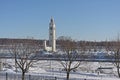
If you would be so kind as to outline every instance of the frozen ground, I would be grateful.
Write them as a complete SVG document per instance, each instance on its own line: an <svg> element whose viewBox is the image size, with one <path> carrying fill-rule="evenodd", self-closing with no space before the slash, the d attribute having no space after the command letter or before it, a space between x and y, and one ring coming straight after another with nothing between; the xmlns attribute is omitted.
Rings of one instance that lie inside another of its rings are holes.
<svg viewBox="0 0 120 80"><path fill-rule="evenodd" d="M85 80L83 79L92 80L120 80L119 78L117 78L116 70L113 64L112 63L108 63L94 62L82 62L80 66L76 71L77 72L71 72L70 74L70 78L76 80L74 79L79 80ZM39 61L33 64L33 66L31 66L29 72L27 74L31 75L35 75L47 77L49 76L50 77L56 77L60 79L64 79L66 76L66 74L64 70L63 72L63 68L59 62L55 61L49 61L45 60L43 61ZM14 60L10 59L6 59L8 60L4 60L5 65L4 66L4 70L0 72L0 74L8 72L9 73L16 74L14 64ZM100 67L111 67L114 69L106 69L100 71L103 73L99 73L101 72L97 69ZM21 74L19 73L21 72L19 68L18 68L17 72L18 70L17 74Z"/></svg>

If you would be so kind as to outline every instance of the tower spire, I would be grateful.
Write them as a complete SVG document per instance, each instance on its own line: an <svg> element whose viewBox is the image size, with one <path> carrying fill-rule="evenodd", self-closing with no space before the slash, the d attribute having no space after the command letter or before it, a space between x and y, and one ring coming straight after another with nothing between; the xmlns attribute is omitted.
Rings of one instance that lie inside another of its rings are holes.
<svg viewBox="0 0 120 80"><path fill-rule="evenodd" d="M51 17L50 23L54 24L54 19L55 18Z"/></svg>

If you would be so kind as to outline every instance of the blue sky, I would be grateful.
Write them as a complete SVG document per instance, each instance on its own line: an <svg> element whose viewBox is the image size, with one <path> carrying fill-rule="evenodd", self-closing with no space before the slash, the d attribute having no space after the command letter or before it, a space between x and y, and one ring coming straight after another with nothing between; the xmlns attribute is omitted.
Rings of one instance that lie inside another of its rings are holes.
<svg viewBox="0 0 120 80"><path fill-rule="evenodd" d="M107 40L111 40L115 38L120 31L120 0L0 0L0 37L3 38L26 38L27 36L32 37L33 37L36 39L48 39L48 29L51 16L53 16L56 24L57 33L57 37L62 36L70 36L74 39L79 40L97 40L99 41L109 39Z"/></svg>

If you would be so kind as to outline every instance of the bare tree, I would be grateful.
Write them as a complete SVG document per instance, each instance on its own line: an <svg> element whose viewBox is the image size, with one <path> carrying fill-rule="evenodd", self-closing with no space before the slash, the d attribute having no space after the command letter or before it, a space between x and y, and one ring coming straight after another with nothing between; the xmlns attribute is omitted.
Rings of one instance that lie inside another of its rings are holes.
<svg viewBox="0 0 120 80"><path fill-rule="evenodd" d="M112 46L114 46L113 49L115 53L114 54L114 59L115 59L114 63L117 69L117 73L119 78L120 78L120 42L118 38L117 42L114 42L116 43Z"/></svg>
<svg viewBox="0 0 120 80"><path fill-rule="evenodd" d="M68 80L69 80L69 78L70 72L75 70L75 69L79 67L80 63L80 61L76 61L76 60L78 57L78 53L75 52L76 48L76 43L74 41L68 40L61 40L60 45L61 43L60 47L61 45L61 50L65 53L63 54L62 54L60 58L62 58L62 61L61 59L59 60L60 64L64 67L64 71L65 70L67 75L66 78Z"/></svg>
<svg viewBox="0 0 120 80"><path fill-rule="evenodd" d="M38 47L35 43L31 42L32 41L25 43L27 42L22 41L24 42L19 43L15 43L13 42L10 48L10 53L12 53L15 59L15 62L17 66L21 69L22 73L22 80L25 80L25 73L28 72L29 68L32 64L35 60L36 62L36 55L38 51Z"/></svg>

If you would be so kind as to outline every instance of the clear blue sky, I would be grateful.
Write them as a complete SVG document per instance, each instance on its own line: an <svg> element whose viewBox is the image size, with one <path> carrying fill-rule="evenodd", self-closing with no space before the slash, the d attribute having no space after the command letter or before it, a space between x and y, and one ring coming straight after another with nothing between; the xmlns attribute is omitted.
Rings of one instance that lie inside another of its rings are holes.
<svg viewBox="0 0 120 80"><path fill-rule="evenodd" d="M28 36L33 37L37 39L48 39L48 31L49 23L51 16L53 16L56 24L57 33L57 37L62 36L70 36L74 39L81 40L99 40L114 39L120 31L120 0L0 0L0 38L25 38Z"/></svg>

